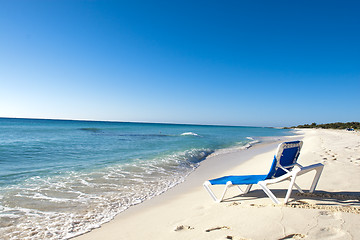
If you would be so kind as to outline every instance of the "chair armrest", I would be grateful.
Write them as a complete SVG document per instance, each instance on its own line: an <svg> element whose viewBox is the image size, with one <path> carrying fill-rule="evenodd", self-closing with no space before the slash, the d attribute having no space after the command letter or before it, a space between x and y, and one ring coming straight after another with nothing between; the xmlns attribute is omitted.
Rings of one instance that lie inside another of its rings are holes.
<svg viewBox="0 0 360 240"><path fill-rule="evenodd" d="M313 170L319 171L323 169L322 168L325 166L323 164L319 163L315 164L313 164L308 166L302 167L301 168L301 169L298 175L301 175Z"/></svg>

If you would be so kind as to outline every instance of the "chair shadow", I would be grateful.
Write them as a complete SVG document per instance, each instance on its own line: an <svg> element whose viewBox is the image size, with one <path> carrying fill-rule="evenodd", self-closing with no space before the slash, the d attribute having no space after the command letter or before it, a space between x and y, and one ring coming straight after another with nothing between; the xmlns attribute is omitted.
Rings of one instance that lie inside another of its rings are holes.
<svg viewBox="0 0 360 240"><path fill-rule="evenodd" d="M310 200L314 200L318 202L317 205L324 205L328 206L341 204L351 206L360 206L360 192L341 191L337 192L323 191L319 190L312 193L307 192L301 193L295 190L291 194L289 203L299 201ZM222 202L239 202L252 201L258 199L268 199L272 204L272 202L264 192L260 189L256 189L246 194L242 194L226 198ZM285 196L288 190L282 189L271 189L274 195L281 201Z"/></svg>

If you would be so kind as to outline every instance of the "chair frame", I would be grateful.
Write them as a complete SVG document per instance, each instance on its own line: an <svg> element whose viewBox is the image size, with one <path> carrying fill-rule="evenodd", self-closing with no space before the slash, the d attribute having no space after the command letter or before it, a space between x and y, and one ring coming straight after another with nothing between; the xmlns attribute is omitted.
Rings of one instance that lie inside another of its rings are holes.
<svg viewBox="0 0 360 240"><path fill-rule="evenodd" d="M284 201L285 205L289 200L293 187L295 187L299 192L304 193L304 192L295 182L297 176L300 176L311 171L316 171L316 173L313 180L309 191L310 193L314 192L317 185L324 166L323 164L319 163L311 165L304 167L297 163L295 163L289 166L281 166L279 162L280 157L287 143L283 143L278 146L276 158L277 160L277 166L286 172L286 173L278 177L264 180L257 183L270 199L276 204L280 204L280 202L266 185L270 185L288 180L290 182ZM203 185L213 199L215 201L219 203L222 202L228 189L232 187L237 186L240 191L241 195L247 194L251 189L254 184L247 185L246 189L242 190L239 185L233 184L230 180L225 184L225 188L219 199L210 188L211 184L210 181L205 181ZM298 155L302 146L302 141L300 141L300 145ZM290 171L286 168L292 168Z"/></svg>

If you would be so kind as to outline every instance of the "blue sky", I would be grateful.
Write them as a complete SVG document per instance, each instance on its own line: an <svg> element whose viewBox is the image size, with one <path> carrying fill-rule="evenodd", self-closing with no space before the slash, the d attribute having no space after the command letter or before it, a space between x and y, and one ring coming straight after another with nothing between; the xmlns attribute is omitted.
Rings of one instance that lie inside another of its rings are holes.
<svg viewBox="0 0 360 240"><path fill-rule="evenodd" d="M266 126L289 126L311 122L324 123L342 121L360 121L360 1L134 1L54 0L40 1L0 0L0 117L15 117L104 120L188 123Z"/></svg>

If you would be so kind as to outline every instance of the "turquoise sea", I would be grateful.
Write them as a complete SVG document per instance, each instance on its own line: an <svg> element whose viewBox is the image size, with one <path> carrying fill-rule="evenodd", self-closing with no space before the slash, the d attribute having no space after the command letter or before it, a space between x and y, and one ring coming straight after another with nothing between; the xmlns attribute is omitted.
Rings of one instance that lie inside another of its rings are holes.
<svg viewBox="0 0 360 240"><path fill-rule="evenodd" d="M291 134L290 130L256 127L213 126L168 124L108 122L0 118L0 236L4 239L66 239L98 227L129 207L160 194L184 180L208 155L221 151L231 151L248 147L257 142L264 136L281 136Z"/></svg>

